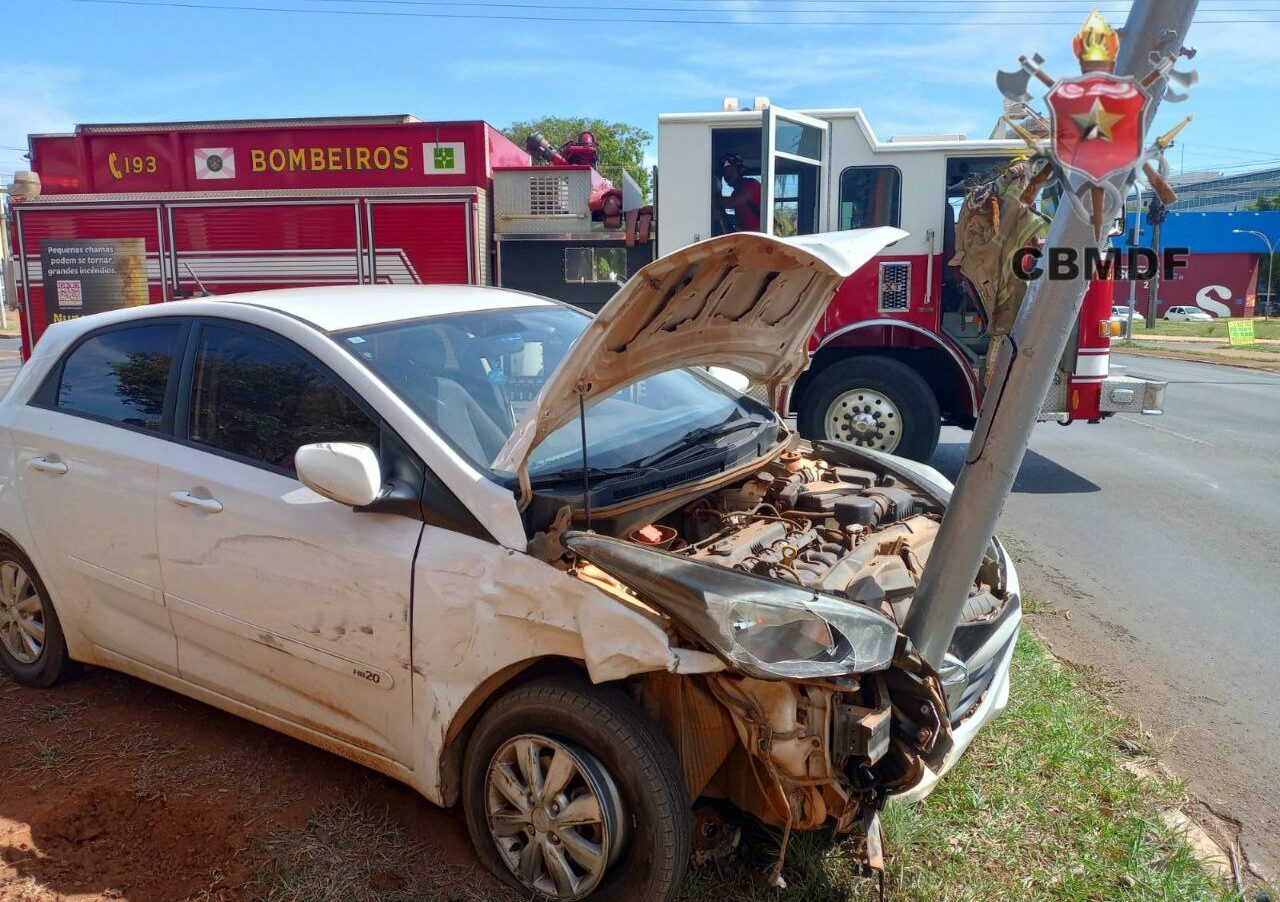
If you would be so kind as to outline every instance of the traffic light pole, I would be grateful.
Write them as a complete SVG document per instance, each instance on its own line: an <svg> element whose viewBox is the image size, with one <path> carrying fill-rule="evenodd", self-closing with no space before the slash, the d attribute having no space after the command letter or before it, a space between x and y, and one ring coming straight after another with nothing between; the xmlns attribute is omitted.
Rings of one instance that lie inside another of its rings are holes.
<svg viewBox="0 0 1280 902"><path fill-rule="evenodd" d="M1044 274L1029 289L1012 331L1001 348L963 467L903 628L921 655L935 670L941 665L1019 467L1057 364L1077 323L1086 285L1083 272L1074 279L1049 281ZM1198 0L1134 0L1125 29L1115 72L1142 78L1151 68L1150 54L1158 49L1166 53L1184 43ZM1092 225L1063 203L1054 217L1046 242L1049 248L1074 248L1079 252L1099 244ZM1166 84L1162 79L1148 88L1153 98L1147 111L1149 127Z"/></svg>

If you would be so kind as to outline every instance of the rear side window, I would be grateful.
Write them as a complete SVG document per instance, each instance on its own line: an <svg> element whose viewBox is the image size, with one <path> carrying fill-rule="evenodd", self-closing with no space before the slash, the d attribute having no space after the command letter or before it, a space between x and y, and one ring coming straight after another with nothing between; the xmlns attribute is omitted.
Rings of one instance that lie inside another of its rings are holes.
<svg viewBox="0 0 1280 902"><path fill-rule="evenodd" d="M189 428L190 441L292 474L296 449L302 445L315 442L350 441L379 447L379 426L313 358L293 346L258 333L207 325L200 331L192 380Z"/></svg>
<svg viewBox="0 0 1280 902"><path fill-rule="evenodd" d="M80 343L65 360L54 400L57 409L136 428L155 431L162 431L166 392L183 327L176 323L161 323L114 330L96 335Z"/></svg>
<svg viewBox="0 0 1280 902"><path fill-rule="evenodd" d="M840 176L839 217L839 230L845 230L885 226L900 226L901 174L896 167L884 166L847 167Z"/></svg>

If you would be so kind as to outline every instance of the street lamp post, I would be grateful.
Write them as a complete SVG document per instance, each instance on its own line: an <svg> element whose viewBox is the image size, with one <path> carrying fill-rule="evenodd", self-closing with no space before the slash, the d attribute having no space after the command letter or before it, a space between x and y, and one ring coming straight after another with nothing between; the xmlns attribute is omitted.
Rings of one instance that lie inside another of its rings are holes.
<svg viewBox="0 0 1280 902"><path fill-rule="evenodd" d="M1137 283L1131 257L1129 269L1130 291L1125 330L1125 341L1133 342L1133 331L1134 313L1136 309ZM1143 208L1142 199L1142 192L1136 179L1133 186L1135 198L1134 230L1131 247L1137 247L1141 241Z"/></svg>
<svg viewBox="0 0 1280 902"><path fill-rule="evenodd" d="M1271 311L1273 267L1275 251L1272 243L1265 233L1254 230L1233 229L1233 234L1245 234L1252 235L1263 241L1268 250L1268 262L1266 282L1266 292L1264 306L1264 317L1268 318Z"/></svg>

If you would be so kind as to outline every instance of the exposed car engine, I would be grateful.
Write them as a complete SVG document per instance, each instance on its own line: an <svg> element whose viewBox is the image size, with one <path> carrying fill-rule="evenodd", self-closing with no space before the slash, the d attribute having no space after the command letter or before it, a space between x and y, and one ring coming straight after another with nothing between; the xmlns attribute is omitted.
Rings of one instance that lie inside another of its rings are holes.
<svg viewBox="0 0 1280 902"><path fill-rule="evenodd" d="M605 533L565 531L563 545L579 558L580 575L607 588L610 576L639 600L673 617L681 639L713 650L734 669L685 679L656 674L643 682L640 695L676 739L691 791L711 798L724 797L763 822L789 829L833 828L877 834L876 814L890 794L911 788L951 750L951 729L984 692L962 665L955 679L932 671L899 632L942 519L946 490L924 484L905 471L856 454L797 442L747 477L674 506L668 503L655 523ZM997 629L1007 606L995 545L973 586L964 619L981 639ZM876 627L867 616L882 624L881 640L856 648ZM867 858L873 869L878 864L869 840ZM731 753L735 744L747 752L747 760ZM743 790L748 784L766 787L762 793ZM745 784L743 765L756 772Z"/></svg>
<svg viewBox="0 0 1280 902"><path fill-rule="evenodd" d="M682 530L659 526L639 529L630 538L640 544L653 544L700 561L800 585L884 610L900 618L905 609L893 610L894 603L910 601L922 560L932 543L943 510L936 501L909 488L895 476L849 466L839 466L792 449L744 482L697 499L681 511Z"/></svg>

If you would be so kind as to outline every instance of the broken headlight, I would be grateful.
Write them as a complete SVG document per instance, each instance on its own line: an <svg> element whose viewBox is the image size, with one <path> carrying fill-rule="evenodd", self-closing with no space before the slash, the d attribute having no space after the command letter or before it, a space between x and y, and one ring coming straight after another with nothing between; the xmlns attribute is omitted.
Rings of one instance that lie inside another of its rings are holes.
<svg viewBox="0 0 1280 902"><path fill-rule="evenodd" d="M898 636L894 622L869 608L803 588L597 535L575 532L565 534L564 544L575 553L601 568L684 625L731 663L749 675L765 679L829 677L883 669L891 662Z"/></svg>

